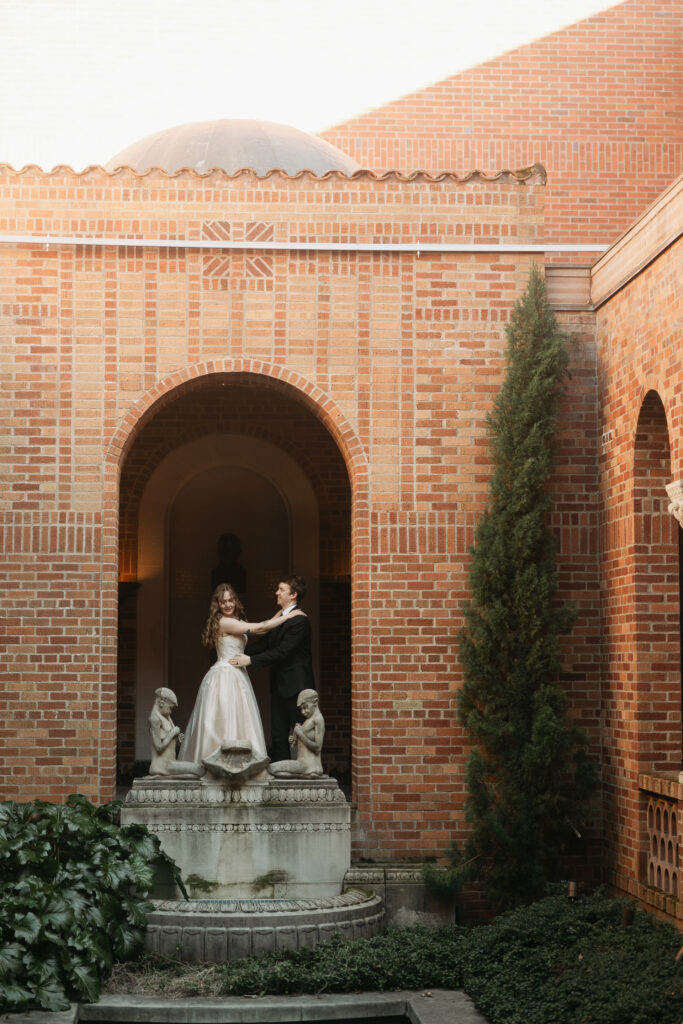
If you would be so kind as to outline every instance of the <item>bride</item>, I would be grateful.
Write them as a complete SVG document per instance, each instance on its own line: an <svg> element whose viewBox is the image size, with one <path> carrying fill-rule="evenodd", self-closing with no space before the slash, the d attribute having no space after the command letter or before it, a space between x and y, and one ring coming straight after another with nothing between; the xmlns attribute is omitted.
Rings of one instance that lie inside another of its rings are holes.
<svg viewBox="0 0 683 1024"><path fill-rule="evenodd" d="M265 758L267 754L261 719L253 689L246 670L231 666L228 659L243 652L246 641L250 634L259 635L281 626L285 620L279 614L261 623L247 623L243 607L234 589L228 584L221 584L216 589L212 597L207 621L201 637L204 646L216 648L217 660L204 677L178 753L178 760L200 762L217 751L226 740L233 739L245 740L250 743L255 757Z"/></svg>

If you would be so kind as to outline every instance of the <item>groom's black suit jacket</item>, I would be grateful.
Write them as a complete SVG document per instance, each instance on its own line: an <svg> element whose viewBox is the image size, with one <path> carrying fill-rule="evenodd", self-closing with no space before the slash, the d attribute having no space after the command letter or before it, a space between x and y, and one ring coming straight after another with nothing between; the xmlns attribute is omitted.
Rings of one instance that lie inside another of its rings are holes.
<svg viewBox="0 0 683 1024"><path fill-rule="evenodd" d="M246 651L250 658L252 666L256 668L269 667L271 689L283 698L295 696L304 689L315 689L315 684L312 665L310 621L306 615L286 616L285 622L262 637L249 640Z"/></svg>

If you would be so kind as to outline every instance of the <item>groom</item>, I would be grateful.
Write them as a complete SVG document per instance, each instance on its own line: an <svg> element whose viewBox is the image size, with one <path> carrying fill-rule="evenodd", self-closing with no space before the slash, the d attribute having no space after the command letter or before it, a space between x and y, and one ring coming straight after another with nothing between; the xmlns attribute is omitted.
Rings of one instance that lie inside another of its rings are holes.
<svg viewBox="0 0 683 1024"><path fill-rule="evenodd" d="M298 695L302 690L315 688L312 664L310 622L305 614L293 616L280 627L260 638L249 640L248 653L234 656L230 663L238 667L270 668L271 728L271 761L290 760L289 737L300 718L297 702ZM276 590L276 599L283 617L289 617L303 599L306 592L306 583L299 575L283 577Z"/></svg>

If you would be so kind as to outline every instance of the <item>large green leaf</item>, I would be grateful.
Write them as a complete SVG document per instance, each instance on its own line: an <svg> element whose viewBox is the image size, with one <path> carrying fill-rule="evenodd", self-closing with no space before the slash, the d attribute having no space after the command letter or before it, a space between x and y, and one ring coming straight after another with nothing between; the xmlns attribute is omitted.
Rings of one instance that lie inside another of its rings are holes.
<svg viewBox="0 0 683 1024"><path fill-rule="evenodd" d="M50 843L44 840L36 840L29 845L22 844L16 851L16 858L18 863L22 865L42 863L50 854L51 850Z"/></svg>
<svg viewBox="0 0 683 1024"><path fill-rule="evenodd" d="M110 931L110 936L115 955L121 959L126 959L132 955L137 949L141 943L142 938L142 934L141 930L128 927L122 924L117 923Z"/></svg>
<svg viewBox="0 0 683 1024"><path fill-rule="evenodd" d="M98 999L100 992L100 981L98 975L92 967L82 963L75 963L72 968L72 973L76 987L80 994L89 1002L94 1002Z"/></svg>
<svg viewBox="0 0 683 1024"><path fill-rule="evenodd" d="M131 843L136 854L149 862L154 861L158 854L160 846L158 838L150 834L145 830L131 837Z"/></svg>
<svg viewBox="0 0 683 1024"><path fill-rule="evenodd" d="M102 867L102 872L103 878L106 884L114 889L118 889L126 886L135 880L133 871L130 864L121 861L111 856Z"/></svg>
<svg viewBox="0 0 683 1024"><path fill-rule="evenodd" d="M56 979L47 983L36 985L34 992L34 997L36 1001L43 1009L54 1012L65 1010L69 1008L69 1000L66 995L63 988Z"/></svg>
<svg viewBox="0 0 683 1024"><path fill-rule="evenodd" d="M31 943L38 937L41 931L41 922L35 914L29 911L15 924L14 929L16 938Z"/></svg>
<svg viewBox="0 0 683 1024"><path fill-rule="evenodd" d="M142 891L147 892L151 891L154 885L155 875L155 871L154 864L148 861L136 852L131 858L131 867L135 875L135 881L138 888Z"/></svg>
<svg viewBox="0 0 683 1024"><path fill-rule="evenodd" d="M100 971L109 971L112 965L113 959L111 948L106 933L90 933L88 948L91 957L95 962Z"/></svg>
<svg viewBox="0 0 683 1024"><path fill-rule="evenodd" d="M17 974L21 966L23 951L23 946L15 942L0 946L0 976L4 976L11 977Z"/></svg>
<svg viewBox="0 0 683 1024"><path fill-rule="evenodd" d="M79 913L82 919L86 922L88 926L104 931L107 927L107 919L100 907L94 904L86 902L84 907Z"/></svg>
<svg viewBox="0 0 683 1024"><path fill-rule="evenodd" d="M147 911L151 908L151 904L142 903L137 897L127 896L129 897L122 897L121 904L127 919L130 924L135 927L145 929L147 922Z"/></svg>
<svg viewBox="0 0 683 1024"><path fill-rule="evenodd" d="M78 900L76 903L69 901L62 895L55 894L49 900L45 908L44 919L54 928L66 929L72 922L75 916L78 912ZM80 900L81 910L86 901Z"/></svg>
<svg viewBox="0 0 683 1024"><path fill-rule="evenodd" d="M0 804L0 827L6 826L11 821L15 819L17 806L13 801L8 801Z"/></svg>
<svg viewBox="0 0 683 1024"><path fill-rule="evenodd" d="M73 886L62 890L60 898L76 918L84 913L89 905L89 901L83 892ZM51 903L48 907L48 911L52 910Z"/></svg>
<svg viewBox="0 0 683 1024"><path fill-rule="evenodd" d="M15 982L5 982L0 979L0 1008L7 1007L11 1009L15 1009L30 1002L32 997L32 992L27 988Z"/></svg>

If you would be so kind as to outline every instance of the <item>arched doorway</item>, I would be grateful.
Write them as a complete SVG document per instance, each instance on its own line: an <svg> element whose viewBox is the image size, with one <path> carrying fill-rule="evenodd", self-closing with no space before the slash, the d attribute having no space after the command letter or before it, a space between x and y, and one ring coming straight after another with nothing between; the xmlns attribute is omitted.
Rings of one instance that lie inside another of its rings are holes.
<svg viewBox="0 0 683 1024"><path fill-rule="evenodd" d="M639 414L634 447L634 505L636 648L636 716L638 737L637 760L640 771L665 770L681 763L681 662L679 552L679 526L668 510L667 484L671 478L670 444L665 409L658 394L651 390L645 396Z"/></svg>
<svg viewBox="0 0 683 1024"><path fill-rule="evenodd" d="M179 725L188 718L198 685L208 663L197 638L207 612L219 538L228 532L239 540L238 562L243 572L244 596L250 616L261 619L273 609L273 589L283 573L296 571L307 577L309 592L306 603L315 635L325 640L316 644L317 678L327 725L325 764L328 771L346 781L350 767L350 648L351 494L347 470L335 440L294 389L254 374L214 374L171 392L150 409L125 459L120 486L120 579L118 753L120 774L124 780L147 758L146 719L155 687L171 684L180 698ZM267 679L253 678L263 717L268 720Z"/></svg>

